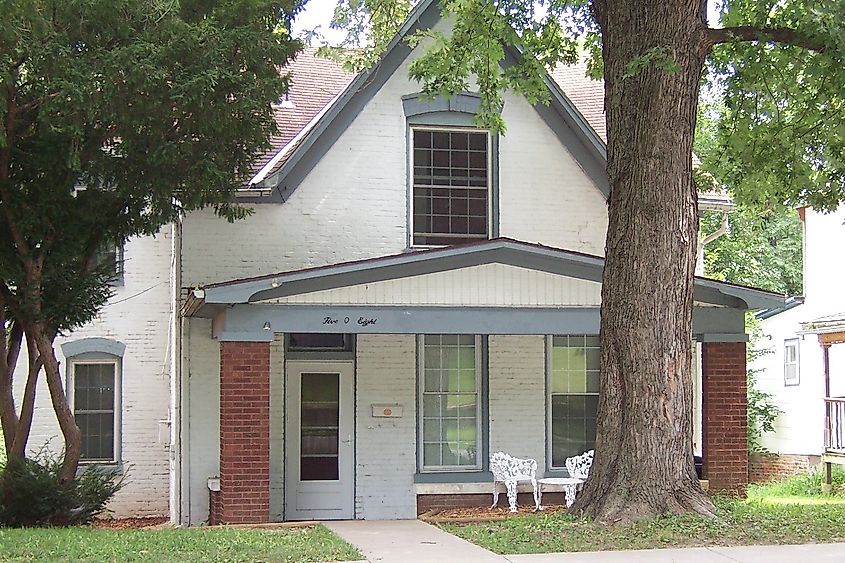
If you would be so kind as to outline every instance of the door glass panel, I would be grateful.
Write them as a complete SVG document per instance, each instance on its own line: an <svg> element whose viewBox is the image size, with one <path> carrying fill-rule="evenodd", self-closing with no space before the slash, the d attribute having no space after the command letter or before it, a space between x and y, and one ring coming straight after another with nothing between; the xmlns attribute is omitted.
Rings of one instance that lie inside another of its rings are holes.
<svg viewBox="0 0 845 563"><path fill-rule="evenodd" d="M301 373L300 424L301 439L300 444L300 477L301 481L324 480L338 480L339 476L338 456L339 436L339 373Z"/></svg>

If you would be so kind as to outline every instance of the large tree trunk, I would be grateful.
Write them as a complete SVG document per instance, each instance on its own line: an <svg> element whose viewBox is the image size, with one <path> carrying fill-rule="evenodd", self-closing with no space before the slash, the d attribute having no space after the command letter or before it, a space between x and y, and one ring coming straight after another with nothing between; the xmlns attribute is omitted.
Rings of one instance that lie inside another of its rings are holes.
<svg viewBox="0 0 845 563"><path fill-rule="evenodd" d="M606 522L624 522L663 513L695 512L712 515L713 506L700 487L694 471L692 434L693 384L691 372L693 284L698 221L691 158L700 77L706 52L701 43L705 27L700 0L642 0L638 2L594 0L596 15L602 28L608 134L608 172L611 186L608 233L601 305L602 370L595 458L588 481L572 509Z"/></svg>

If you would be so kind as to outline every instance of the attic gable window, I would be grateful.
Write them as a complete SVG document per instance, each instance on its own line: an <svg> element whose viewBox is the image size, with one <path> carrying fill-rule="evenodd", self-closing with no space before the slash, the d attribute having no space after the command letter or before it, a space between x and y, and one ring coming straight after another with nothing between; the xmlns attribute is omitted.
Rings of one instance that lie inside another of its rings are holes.
<svg viewBox="0 0 845 563"><path fill-rule="evenodd" d="M490 202L491 185L490 164L491 142L489 132L475 129L449 129L416 127L411 129L412 143L412 244L418 246L452 245L490 238Z"/></svg>

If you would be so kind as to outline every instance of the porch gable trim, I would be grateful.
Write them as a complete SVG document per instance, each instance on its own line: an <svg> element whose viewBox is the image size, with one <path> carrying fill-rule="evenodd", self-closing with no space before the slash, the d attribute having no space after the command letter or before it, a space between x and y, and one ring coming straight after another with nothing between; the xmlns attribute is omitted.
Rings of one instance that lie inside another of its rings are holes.
<svg viewBox="0 0 845 563"><path fill-rule="evenodd" d="M478 243L406 253L270 275L209 285L204 290L204 303L209 304L227 304L252 303L299 294L423 275L494 263L512 266L601 283L604 261L602 257L504 238L499 238ZM763 309L782 305L785 296L760 289L736 285L696 276L694 294L696 301L738 309Z"/></svg>

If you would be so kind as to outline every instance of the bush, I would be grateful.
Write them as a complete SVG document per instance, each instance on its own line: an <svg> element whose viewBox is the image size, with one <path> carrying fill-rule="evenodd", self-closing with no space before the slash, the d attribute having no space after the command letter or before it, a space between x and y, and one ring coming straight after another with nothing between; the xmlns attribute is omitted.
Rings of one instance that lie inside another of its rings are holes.
<svg viewBox="0 0 845 563"><path fill-rule="evenodd" d="M104 511L107 502L123 485L124 474L116 470L94 466L86 467L73 482L64 484L60 483L61 457L42 452L36 459L8 460L0 475L0 527L63 526L85 524Z"/></svg>

